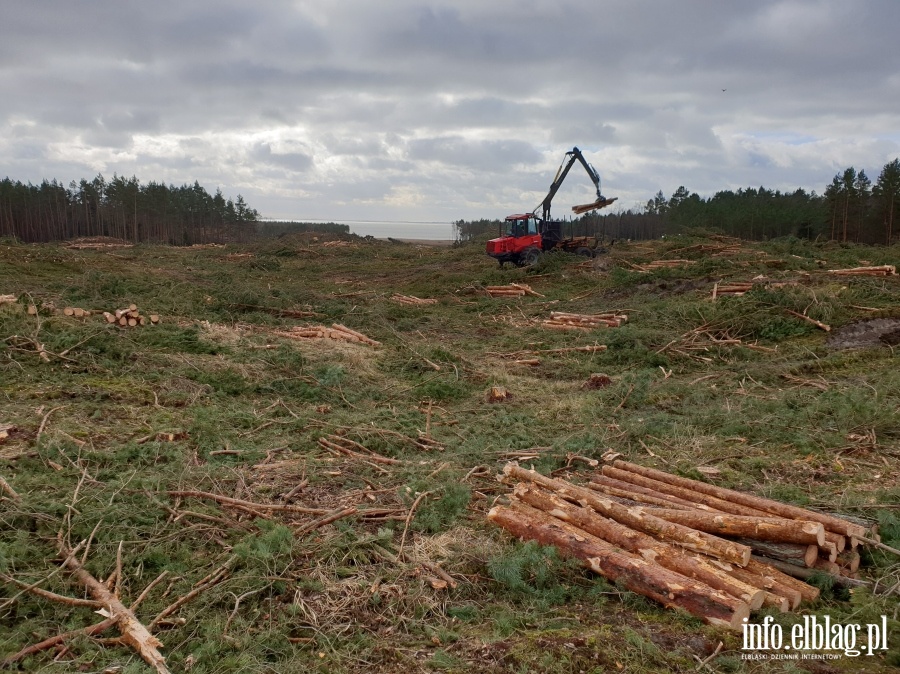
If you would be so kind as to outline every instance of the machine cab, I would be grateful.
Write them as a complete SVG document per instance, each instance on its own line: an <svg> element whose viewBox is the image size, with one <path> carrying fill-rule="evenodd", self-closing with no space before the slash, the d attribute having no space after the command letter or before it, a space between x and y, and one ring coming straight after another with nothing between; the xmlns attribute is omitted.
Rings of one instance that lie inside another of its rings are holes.
<svg viewBox="0 0 900 674"><path fill-rule="evenodd" d="M516 238L531 235L539 235L538 222L538 218L533 214L511 215L504 220L503 236L510 236Z"/></svg>

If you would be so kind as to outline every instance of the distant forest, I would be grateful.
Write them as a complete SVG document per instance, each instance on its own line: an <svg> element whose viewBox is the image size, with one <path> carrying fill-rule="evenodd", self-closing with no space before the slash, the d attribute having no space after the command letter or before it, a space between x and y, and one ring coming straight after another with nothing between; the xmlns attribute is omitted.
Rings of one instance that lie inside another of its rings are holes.
<svg viewBox="0 0 900 674"><path fill-rule="evenodd" d="M822 196L799 189L790 193L769 190L763 187L723 191L705 199L681 186L668 199L661 191L642 208L607 214L596 212L572 219L563 229L567 235L601 235L608 239L650 239L692 228L700 228L750 240L762 240L785 236L847 242L890 244L900 238L897 213L900 208L900 159L895 159L884 166L874 186L864 171L851 167L836 175ZM497 220L460 221L454 223L459 241L471 240L484 234L497 232L500 224Z"/></svg>
<svg viewBox="0 0 900 674"><path fill-rule="evenodd" d="M178 187L157 182L140 183L138 179L115 176L109 181L100 174L92 180L72 181L67 188L55 180L34 185L5 178L0 183L0 237L14 237L25 242L43 242L104 235L128 241L182 245L235 242L305 231L349 234L348 225L283 222L262 223L256 210L248 206L240 194L233 201L218 190L211 196L198 182ZM760 240L784 236L852 242L890 244L900 237L896 216L900 202L900 158L884 165L874 185L865 172L851 167L837 174L821 195L801 189L786 194L761 187L722 191L705 199L681 186L668 198L660 191L642 207L614 213L593 212L572 220L564 227L568 235L601 235L608 239L650 239L696 227L741 238ZM498 230L498 220L455 221L457 240L466 241Z"/></svg>
<svg viewBox="0 0 900 674"><path fill-rule="evenodd" d="M185 245L198 243L243 241L254 237L258 212L248 206L239 194L235 200L225 198L219 190L211 196L198 182L178 187L156 182L141 184L136 177L128 178L114 176L110 181L99 175L90 181L71 182L67 188L54 180L36 185L23 183L6 178L0 182L0 236L11 236L25 242L42 242L96 236L112 237L129 241Z"/></svg>

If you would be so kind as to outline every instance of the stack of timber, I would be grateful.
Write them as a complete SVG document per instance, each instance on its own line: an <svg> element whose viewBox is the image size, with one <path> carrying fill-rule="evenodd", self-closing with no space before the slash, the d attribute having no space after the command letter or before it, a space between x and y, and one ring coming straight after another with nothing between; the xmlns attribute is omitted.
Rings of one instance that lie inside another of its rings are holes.
<svg viewBox="0 0 900 674"><path fill-rule="evenodd" d="M273 334L294 339L329 339L333 340L367 344L371 346L381 346L381 343L368 337L362 333L350 329L340 324L332 324L331 327L320 326L302 327L298 326L294 327L289 331L274 331Z"/></svg>
<svg viewBox="0 0 900 674"><path fill-rule="evenodd" d="M827 272L842 276L890 276L897 275L896 267L892 265L881 265L879 266L870 266L845 269L832 269Z"/></svg>
<svg viewBox="0 0 900 674"><path fill-rule="evenodd" d="M109 324L116 324L122 327L133 327L159 323L161 317L157 314L151 314L147 316L142 315L135 304L132 304L127 308L115 310L114 312L103 312L103 316ZM78 313L70 314L66 314L78 316ZM75 313L80 310L74 309ZM64 311L68 312L68 308Z"/></svg>
<svg viewBox="0 0 900 674"><path fill-rule="evenodd" d="M545 296L533 290L529 285L525 284L512 283L504 286L487 286L485 290L491 298L502 297L512 297L528 295L543 298Z"/></svg>
<svg viewBox="0 0 900 674"><path fill-rule="evenodd" d="M431 298L421 298L414 296L409 296L396 293L392 295L392 300L403 304L412 305L429 305L436 304L439 300Z"/></svg>
<svg viewBox="0 0 900 674"><path fill-rule="evenodd" d="M550 313L550 318L542 320L541 325L548 328L570 330L590 330L605 327L618 327L629 320L627 315L619 312L611 312L595 314L579 314L555 311Z"/></svg>
<svg viewBox="0 0 900 674"><path fill-rule="evenodd" d="M740 296L751 290L754 284L751 282L734 282L730 283L716 283L713 288L712 295L712 299L714 300L721 295L729 295Z"/></svg>
<svg viewBox="0 0 900 674"><path fill-rule="evenodd" d="M822 571L848 580L860 562L854 549L860 540L876 533L858 521L825 514L616 460L593 477L590 485L580 486L508 463L502 480L515 484L509 505L493 507L487 518L518 537L552 545L594 571L668 607L680 607L710 624L739 630L751 611L766 606L785 612L817 598L820 590L800 580Z"/></svg>
<svg viewBox="0 0 900 674"><path fill-rule="evenodd" d="M684 259L674 259L672 260L660 260L654 261L641 265L636 265L635 268L640 271L648 272L660 269L680 267L694 264L695 261Z"/></svg>

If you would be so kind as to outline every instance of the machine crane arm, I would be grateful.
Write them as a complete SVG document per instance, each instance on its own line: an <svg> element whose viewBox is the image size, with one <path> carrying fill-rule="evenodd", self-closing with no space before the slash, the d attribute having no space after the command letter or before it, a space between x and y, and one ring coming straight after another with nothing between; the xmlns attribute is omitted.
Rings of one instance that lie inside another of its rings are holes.
<svg viewBox="0 0 900 674"><path fill-rule="evenodd" d="M573 147L573 149L565 154L568 159L564 159L558 170L548 193L541 204L538 208L542 208L542 217L544 221L550 221L550 211L551 203L566 177L576 160L580 162L583 166L594 184L599 203L604 200L600 187L600 178L598 173L586 160L578 147ZM539 210L536 208L535 213Z"/></svg>

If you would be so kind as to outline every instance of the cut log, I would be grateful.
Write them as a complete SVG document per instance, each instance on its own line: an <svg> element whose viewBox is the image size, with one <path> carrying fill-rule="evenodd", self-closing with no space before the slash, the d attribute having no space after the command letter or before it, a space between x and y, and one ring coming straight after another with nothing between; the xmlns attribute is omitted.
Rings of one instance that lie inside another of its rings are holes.
<svg viewBox="0 0 900 674"><path fill-rule="evenodd" d="M779 584L785 586L799 592L803 600L811 602L817 600L820 594L820 590L791 576L780 571L776 565L772 564L765 558L754 555L745 568L750 572L773 578Z"/></svg>
<svg viewBox="0 0 900 674"><path fill-rule="evenodd" d="M804 545L755 540L744 538L735 538L735 540L752 548L755 554L784 561L791 563L813 567L819 558L819 547L815 545Z"/></svg>
<svg viewBox="0 0 900 674"><path fill-rule="evenodd" d="M614 502L591 490L541 475L535 471L526 470L514 463L508 463L504 468L504 474L518 480L531 481L552 491L567 499L590 507L603 515L635 529L669 542L674 542L685 548L742 565L750 561L751 548L651 516L646 508L631 508Z"/></svg>
<svg viewBox="0 0 900 674"><path fill-rule="evenodd" d="M687 554L676 547L660 541L596 513L590 509L568 503L559 497L538 487L521 483L513 490L516 498L557 518L567 522L617 547L640 556L661 566L704 583L715 589L747 602L751 609L758 609L764 601L764 591L736 579L699 557Z"/></svg>
<svg viewBox="0 0 900 674"><path fill-rule="evenodd" d="M803 598L800 592L776 580L772 574L755 572L735 565L728 565L723 570L735 578L747 584L764 589L766 593L763 605L769 607L773 607L782 612L793 610L799 606Z"/></svg>
<svg viewBox="0 0 900 674"><path fill-rule="evenodd" d="M768 512L783 517L794 519L817 521L823 524L825 528L845 536L864 536L865 528L837 517L768 499L669 474L665 472L618 460L613 465L617 468L682 487L738 504Z"/></svg>
<svg viewBox="0 0 900 674"><path fill-rule="evenodd" d="M829 541L826 541L824 545L820 546L818 550L818 557L826 559L830 562L835 562L838 555L837 547Z"/></svg>
<svg viewBox="0 0 900 674"><path fill-rule="evenodd" d="M846 536L830 531L826 530L825 535L826 543L830 543L834 545L838 553L843 552L846 548L848 540Z"/></svg>
<svg viewBox="0 0 900 674"><path fill-rule="evenodd" d="M692 510L698 509L708 512L721 512L708 506L683 499L651 489L620 480L615 479L603 474L595 474L591 476L591 483L586 486L592 489L613 495L665 508L678 508Z"/></svg>
<svg viewBox="0 0 900 674"><path fill-rule="evenodd" d="M824 546L826 542L824 526L817 522L779 518L765 518L735 515L728 513L710 513L696 510L692 511L661 509L654 509L650 511L657 517L702 531L722 536L737 536L758 541L765 541L800 544L804 546Z"/></svg>
<svg viewBox="0 0 900 674"><path fill-rule="evenodd" d="M526 505L521 504L516 507L495 507L487 514L489 519L519 538L537 541L544 545L554 545L564 554L580 560L585 566L611 580L620 583L630 590L666 606L678 606L710 624L738 631L749 616L750 610L747 604L728 595L717 591L704 584L668 570L634 555L619 551L606 542Z"/></svg>
<svg viewBox="0 0 900 674"><path fill-rule="evenodd" d="M818 573L822 573L821 570L793 565L775 560L766 560L767 563L780 572L796 579L809 579ZM871 586L870 582L853 579L845 575L830 575L834 583L840 585L848 587Z"/></svg>
<svg viewBox="0 0 900 674"><path fill-rule="evenodd" d="M368 337L361 333L348 328L340 324L333 324L332 328L348 334L355 337L361 341L372 346L380 346L381 343Z"/></svg>
<svg viewBox="0 0 900 674"><path fill-rule="evenodd" d="M770 517L770 513L754 508L731 502L697 490L676 485L658 478L652 478L636 472L619 468L618 463L625 463L617 460L612 466L607 465L602 468L603 475L677 497L683 500L700 504L719 511L738 515L764 517Z"/></svg>

